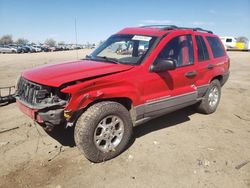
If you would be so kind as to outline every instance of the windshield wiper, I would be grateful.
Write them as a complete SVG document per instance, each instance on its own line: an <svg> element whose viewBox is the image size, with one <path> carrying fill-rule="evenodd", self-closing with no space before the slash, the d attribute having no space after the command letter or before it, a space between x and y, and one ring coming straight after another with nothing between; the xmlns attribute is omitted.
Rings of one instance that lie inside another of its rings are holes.
<svg viewBox="0 0 250 188"><path fill-rule="evenodd" d="M116 59L114 58L110 58L106 56L96 56L96 58L100 58L106 60L104 61L110 62L115 64L119 64L120 62Z"/></svg>
<svg viewBox="0 0 250 188"><path fill-rule="evenodd" d="M117 59L113 58L110 58L106 56L98 56L94 57L90 55L86 55L85 59L88 60L92 60L97 61L104 60L104 61L116 64L120 64L120 63Z"/></svg>
<svg viewBox="0 0 250 188"><path fill-rule="evenodd" d="M83 60L91 60L92 58L92 56L90 55L86 55L84 59L83 57Z"/></svg>

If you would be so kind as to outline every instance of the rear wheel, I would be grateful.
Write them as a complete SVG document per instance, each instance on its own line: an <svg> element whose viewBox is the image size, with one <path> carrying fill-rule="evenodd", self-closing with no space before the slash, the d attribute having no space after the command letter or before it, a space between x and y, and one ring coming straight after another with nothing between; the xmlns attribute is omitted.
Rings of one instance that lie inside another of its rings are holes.
<svg viewBox="0 0 250 188"><path fill-rule="evenodd" d="M200 113L209 114L210 114L216 111L218 105L220 100L221 94L221 86L220 82L216 79L211 82L207 91L205 95L201 101L198 105L197 109Z"/></svg>
<svg viewBox="0 0 250 188"><path fill-rule="evenodd" d="M115 157L125 150L131 138L132 134L132 123L130 115L128 111L124 106L120 104L115 102L108 101L98 103L88 108L80 117L77 121L74 134L76 145L85 156L88 159L93 162L102 162L110 159Z"/></svg>

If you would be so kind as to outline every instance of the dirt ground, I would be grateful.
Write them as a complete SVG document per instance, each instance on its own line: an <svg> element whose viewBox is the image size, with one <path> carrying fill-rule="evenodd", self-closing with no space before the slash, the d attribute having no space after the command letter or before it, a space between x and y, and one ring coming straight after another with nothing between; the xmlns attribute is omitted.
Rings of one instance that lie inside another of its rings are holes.
<svg viewBox="0 0 250 188"><path fill-rule="evenodd" d="M231 59L231 75L229 80L223 88L221 101L216 113L209 115L203 115L196 113L190 108L183 109L134 128L135 140L127 150L113 160L98 164L94 164L85 159L76 148L72 139L73 129L67 131L61 130L56 134L49 135L18 110L16 105L12 104L0 107L0 131L7 129L18 127L14 130L6 132L0 134L0 187L6 188L21 187L52 187L56 188L73 187L180 187L213 187L242 188L250 187L250 52L228 52ZM77 55L76 51L59 52L32 54L0 54L0 86L14 85L16 79L22 70L40 65L48 64L76 59ZM78 56L83 57L90 51L78 50Z"/></svg>

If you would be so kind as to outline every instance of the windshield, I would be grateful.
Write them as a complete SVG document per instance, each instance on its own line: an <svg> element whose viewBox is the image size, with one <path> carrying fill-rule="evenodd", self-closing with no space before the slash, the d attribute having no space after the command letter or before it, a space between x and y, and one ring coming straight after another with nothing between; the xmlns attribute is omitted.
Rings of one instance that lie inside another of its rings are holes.
<svg viewBox="0 0 250 188"><path fill-rule="evenodd" d="M132 64L139 64L148 51L150 49L154 42L156 37L137 35L116 35L112 36L107 40L100 46L89 56L86 57L92 60L102 61L106 61L111 63Z"/></svg>

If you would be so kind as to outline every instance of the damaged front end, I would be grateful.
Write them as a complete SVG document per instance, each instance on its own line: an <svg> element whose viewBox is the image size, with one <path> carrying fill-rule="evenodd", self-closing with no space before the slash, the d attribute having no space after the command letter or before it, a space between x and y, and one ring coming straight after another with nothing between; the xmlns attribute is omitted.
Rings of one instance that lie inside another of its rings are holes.
<svg viewBox="0 0 250 188"><path fill-rule="evenodd" d="M66 119L64 116L64 109L67 104L69 99L69 95L65 93L60 92L61 88L57 88L48 86L41 85L30 81L22 77L18 80L17 86L16 97L19 108L27 115L43 126L47 131L50 131L57 125L66 123Z"/></svg>

